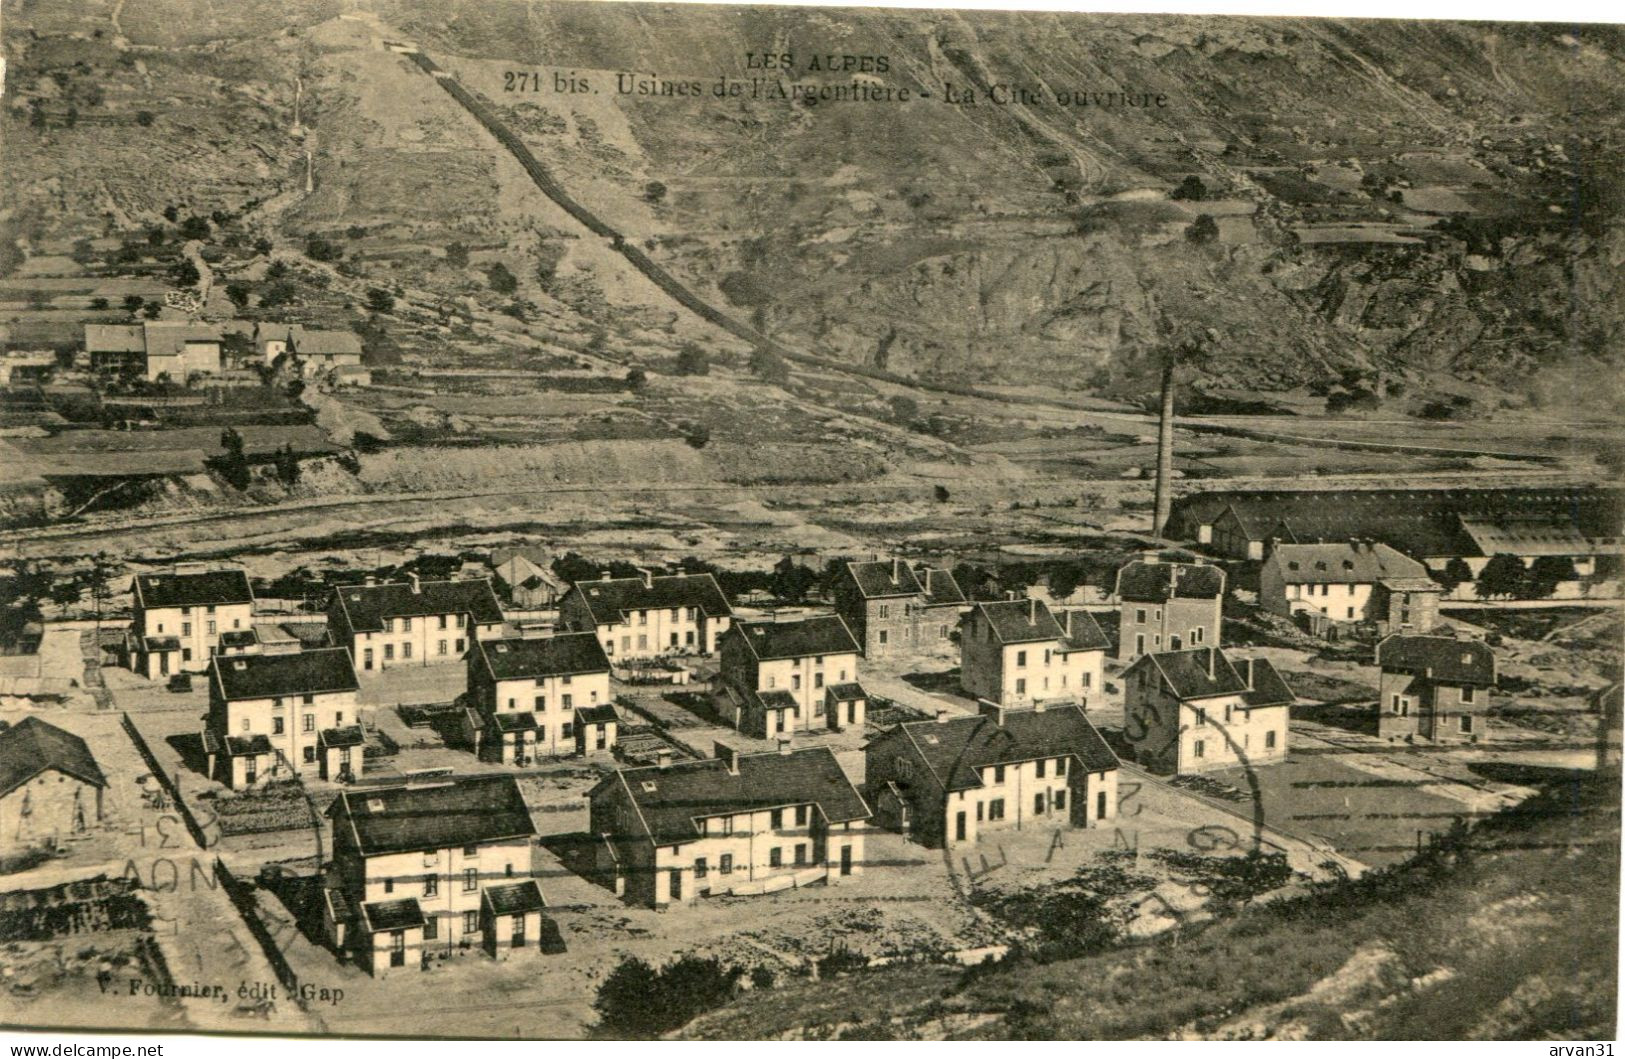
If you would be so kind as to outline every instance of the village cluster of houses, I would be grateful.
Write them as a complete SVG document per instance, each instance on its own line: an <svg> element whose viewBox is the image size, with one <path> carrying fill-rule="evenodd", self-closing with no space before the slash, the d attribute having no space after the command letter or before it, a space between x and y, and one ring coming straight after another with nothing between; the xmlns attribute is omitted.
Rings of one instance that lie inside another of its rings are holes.
<svg viewBox="0 0 1625 1059"><path fill-rule="evenodd" d="M301 376L324 375L338 385L369 385L371 373L362 364L362 344L354 332L313 328L298 324L230 320L217 323L178 321L146 321L134 324L86 324L82 342L93 372L140 377L148 381L166 380L181 386L201 376L215 383L228 382L236 375L257 382L256 365L275 366L281 361L293 365Z"/></svg>
<svg viewBox="0 0 1625 1059"><path fill-rule="evenodd" d="M1266 659L1240 656L1222 645L1227 576L1219 565L1144 557L1122 566L1114 584L1119 633L1114 645L1092 613L1026 597L969 601L948 571L894 559L844 563L827 613L740 621L711 574L638 574L561 583L535 554L492 556L510 598L523 588L521 607L554 603L558 618L549 635L528 636L509 622L490 579L366 581L329 591L325 643L273 642L257 633L253 589L241 571L196 569L136 576L128 648L131 665L149 676L206 671L210 698L202 735L208 773L236 790L294 776L336 783L334 859L324 875L324 911L332 941L378 973L416 964L426 952L479 948L499 958L538 944L546 901L527 869L535 832L512 773L358 786L367 766L358 694L364 674L404 666L461 664L467 676L457 715L463 744L483 760L522 769L560 757L603 758L609 771L589 793L594 873L626 899L661 908L719 894L746 895L845 878L863 871L865 830L876 825L949 849L1005 827L1097 826L1115 817L1119 756L1100 731L1108 651L1122 664L1121 752L1147 770L1176 775L1284 760L1289 750L1291 689ZM1309 601L1320 608L1385 607L1387 636L1379 645L1382 736L1395 739L1479 740L1495 661L1485 646L1428 634L1439 595L1390 547L1353 540L1342 545L1277 545L1264 566L1264 605ZM619 667L671 655L714 655L719 669L705 692L718 719L774 747L752 754L718 743L710 759L622 762L612 676ZM873 660L957 641L961 685L977 712L900 720L867 739L863 789L849 779L828 745L797 745L805 736L871 727L861 668Z"/></svg>

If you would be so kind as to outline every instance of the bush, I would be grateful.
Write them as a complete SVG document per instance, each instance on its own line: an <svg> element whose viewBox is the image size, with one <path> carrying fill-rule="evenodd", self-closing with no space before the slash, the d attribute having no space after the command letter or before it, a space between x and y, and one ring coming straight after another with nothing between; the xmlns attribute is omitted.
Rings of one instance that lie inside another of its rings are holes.
<svg viewBox="0 0 1625 1059"><path fill-rule="evenodd" d="M661 181L650 181L644 187L644 198L651 203L658 203L664 200L667 194L667 187Z"/></svg>
<svg viewBox="0 0 1625 1059"><path fill-rule="evenodd" d="M201 276L195 265L189 260L182 259L172 270L172 275L177 285L185 287L195 286L200 280Z"/></svg>
<svg viewBox="0 0 1625 1059"><path fill-rule="evenodd" d="M738 967L724 967L718 959L684 956L656 971L648 962L629 956L613 969L600 987L594 1004L603 1030L627 1037L652 1038L678 1028L701 1014L715 1009L730 1001L744 972Z"/></svg>
<svg viewBox="0 0 1625 1059"><path fill-rule="evenodd" d="M1220 233L1216 222L1212 216L1207 214L1201 214L1184 231L1186 240L1197 245L1205 245L1216 241Z"/></svg>
<svg viewBox="0 0 1625 1059"><path fill-rule="evenodd" d="M684 344L680 347L676 361L676 373L680 375L690 375L701 376L709 373L709 360L705 352L696 344L689 342Z"/></svg>
<svg viewBox="0 0 1625 1059"><path fill-rule="evenodd" d="M121 304L125 310L134 313L140 311L145 301L140 295L133 294L125 296Z"/></svg>
<svg viewBox="0 0 1625 1059"><path fill-rule="evenodd" d="M703 449L709 442L711 435L710 428L702 424L691 427L685 436L685 443L696 449Z"/></svg>
<svg viewBox="0 0 1625 1059"><path fill-rule="evenodd" d="M789 381L790 375L788 366L781 356L769 349L759 347L752 352L749 363L749 370L762 381L777 385L781 385Z"/></svg>
<svg viewBox="0 0 1625 1059"><path fill-rule="evenodd" d="M250 290L247 285L239 282L232 282L225 285L225 294L235 307L240 310L247 307L250 296Z"/></svg>
<svg viewBox="0 0 1625 1059"><path fill-rule="evenodd" d="M386 289L374 287L368 289L366 293L366 305L371 312L386 313L393 310L395 303L394 295Z"/></svg>
<svg viewBox="0 0 1625 1059"><path fill-rule="evenodd" d="M1204 201L1207 196L1207 188L1199 176L1189 174L1170 195L1170 199L1185 201Z"/></svg>
<svg viewBox="0 0 1625 1059"><path fill-rule="evenodd" d="M89 305L92 310L105 310L109 308L109 300L104 297L98 297L91 299Z"/></svg>
<svg viewBox="0 0 1625 1059"><path fill-rule="evenodd" d="M342 250L324 237L312 236L306 240L305 252L306 256L317 262L331 262L339 260L342 256Z"/></svg>
<svg viewBox="0 0 1625 1059"><path fill-rule="evenodd" d="M182 238L189 240L200 240L209 238L211 228L207 219L193 215L187 218L179 227L179 233Z"/></svg>
<svg viewBox="0 0 1625 1059"><path fill-rule="evenodd" d="M647 374L640 368L635 367L630 369L625 377L625 382L628 389L635 391L641 391L647 384Z"/></svg>
<svg viewBox="0 0 1625 1059"><path fill-rule="evenodd" d="M457 269L466 268L469 262L469 252L467 246L459 242L451 242L445 249L445 260L448 266Z"/></svg>
<svg viewBox="0 0 1625 1059"><path fill-rule="evenodd" d="M518 280L510 270L503 264L499 262L491 266L487 271L488 284L493 291L499 294L508 295L514 294L518 289Z"/></svg>

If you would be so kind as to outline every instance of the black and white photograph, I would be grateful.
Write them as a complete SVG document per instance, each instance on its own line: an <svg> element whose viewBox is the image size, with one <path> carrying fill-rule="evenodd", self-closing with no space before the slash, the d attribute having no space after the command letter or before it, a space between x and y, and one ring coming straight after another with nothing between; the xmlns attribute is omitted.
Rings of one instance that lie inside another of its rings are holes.
<svg viewBox="0 0 1625 1059"><path fill-rule="evenodd" d="M0 1030L13 1055L163 1057L277 1045L336 1054L424 1041L1532 1041L1528 1056L1611 1057L1617 1036L1625 563L1625 23L1425 18L517 0L3 0L0 35Z"/></svg>

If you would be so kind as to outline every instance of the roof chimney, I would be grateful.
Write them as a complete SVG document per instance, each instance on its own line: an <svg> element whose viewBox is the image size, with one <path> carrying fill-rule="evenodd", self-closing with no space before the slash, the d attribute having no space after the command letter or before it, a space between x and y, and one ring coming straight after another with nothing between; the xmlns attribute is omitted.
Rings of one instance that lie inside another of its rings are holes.
<svg viewBox="0 0 1625 1059"><path fill-rule="evenodd" d="M1033 705L1033 713L1044 713L1047 707L1047 701L1043 700L1036 700Z"/></svg>
<svg viewBox="0 0 1625 1059"><path fill-rule="evenodd" d="M1216 662L1217 648L1209 648L1207 654L1207 669L1208 677L1211 681L1216 679Z"/></svg>
<svg viewBox="0 0 1625 1059"><path fill-rule="evenodd" d="M949 719L947 709L937 709L935 717L936 723L941 724L947 724Z"/></svg>
<svg viewBox="0 0 1625 1059"><path fill-rule="evenodd" d="M372 586L376 585L377 581L375 576L371 574L366 574L364 581L365 586Z"/></svg>
<svg viewBox="0 0 1625 1059"><path fill-rule="evenodd" d="M421 594L421 588L419 576L415 571L409 575L409 580L413 594Z"/></svg>
<svg viewBox="0 0 1625 1059"><path fill-rule="evenodd" d="M724 762L729 774L735 776L739 775L738 755L736 749L719 741L714 743L714 754L715 758Z"/></svg>
<svg viewBox="0 0 1625 1059"><path fill-rule="evenodd" d="M658 750L656 757L657 766L661 769L666 769L670 767L672 763L672 750L668 747L663 747Z"/></svg>
<svg viewBox="0 0 1625 1059"><path fill-rule="evenodd" d="M1254 659L1247 658L1236 661L1235 666L1239 673L1243 676L1247 690L1254 690Z"/></svg>
<svg viewBox="0 0 1625 1059"><path fill-rule="evenodd" d="M901 584L901 575L903 568L903 561L899 558L894 558L893 565L892 582Z"/></svg>
<svg viewBox="0 0 1625 1059"><path fill-rule="evenodd" d="M653 574L651 570L646 568L638 568L638 572L642 579L644 588L646 589L652 589Z"/></svg>
<svg viewBox="0 0 1625 1059"><path fill-rule="evenodd" d="M1001 705L982 698L978 703L978 716L993 718L996 724L1003 727L1005 718L1005 710Z"/></svg>
<svg viewBox="0 0 1625 1059"><path fill-rule="evenodd" d="M610 580L612 576L608 568L601 570L600 579L605 581Z"/></svg>
<svg viewBox="0 0 1625 1059"><path fill-rule="evenodd" d="M1036 625L1037 622L1039 601L1034 597L1030 597L1028 601L1029 603L1029 624Z"/></svg>
<svg viewBox="0 0 1625 1059"><path fill-rule="evenodd" d="M778 742L778 753L782 756L789 756L792 752L792 741L788 739L780 739Z"/></svg>

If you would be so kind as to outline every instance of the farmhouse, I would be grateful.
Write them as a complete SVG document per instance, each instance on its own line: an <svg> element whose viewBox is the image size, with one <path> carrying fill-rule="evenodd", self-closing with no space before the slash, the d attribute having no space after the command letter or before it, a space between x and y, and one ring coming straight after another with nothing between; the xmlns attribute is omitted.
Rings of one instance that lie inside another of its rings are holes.
<svg viewBox="0 0 1625 1059"><path fill-rule="evenodd" d="M1441 590L1422 564L1379 542L1359 540L1332 544L1280 544L1274 548L1260 570L1259 602L1267 611L1304 621L1313 632L1324 633L1342 625L1370 623L1379 635L1400 631L1425 632L1437 623Z"/></svg>
<svg viewBox="0 0 1625 1059"><path fill-rule="evenodd" d="M1117 572L1115 593L1121 605L1117 659L1130 663L1146 653L1221 644L1222 610L1226 582L1224 571L1213 565L1160 562L1153 557L1128 563Z"/></svg>
<svg viewBox="0 0 1625 1059"><path fill-rule="evenodd" d="M363 672L414 664L430 665L461 661L473 639L501 637L504 617L488 580L420 581L415 575L406 582L336 586L329 599L327 612L332 643L349 649Z"/></svg>
<svg viewBox="0 0 1625 1059"><path fill-rule="evenodd" d="M540 947L545 902L530 868L530 845L537 831L514 777L499 775L343 791L325 813L332 820L333 858L324 875L324 926L335 949L352 954L362 967L378 977L404 967L422 968L430 959L480 949L500 960Z"/></svg>
<svg viewBox="0 0 1625 1059"><path fill-rule="evenodd" d="M108 781L82 738L32 716L0 731L0 849L9 851L46 843L56 844L64 836L80 833L102 820L103 796Z"/></svg>
<svg viewBox="0 0 1625 1059"><path fill-rule="evenodd" d="M1125 705L1124 735L1138 763L1155 771L1181 775L1240 765L1251 767L1284 760L1288 753L1289 707L1296 697L1266 659L1231 659L1215 647L1145 655L1123 672Z"/></svg>
<svg viewBox="0 0 1625 1059"><path fill-rule="evenodd" d="M1102 689L1102 664L1108 641L1091 614L1080 611L1062 611L1058 619L1042 601L1033 598L973 603L961 623L961 683L968 693L996 704L1011 706L1047 700L1066 699L1083 703Z"/></svg>
<svg viewBox="0 0 1625 1059"><path fill-rule="evenodd" d="M714 654L719 640L732 622L732 610L713 576L709 573L659 576L644 570L638 577L591 580L574 583L560 602L560 624L572 632L595 632L611 660L645 659L664 654Z"/></svg>
<svg viewBox="0 0 1625 1059"><path fill-rule="evenodd" d="M599 838L597 868L604 882L631 901L660 908L690 901L701 895L753 895L823 882L831 885L862 870L864 828L871 811L826 747L795 750L782 741L778 751L745 755L717 742L713 759L673 763L665 756L658 765L618 770L590 791L592 833Z"/></svg>
<svg viewBox="0 0 1625 1059"><path fill-rule="evenodd" d="M84 343L93 370L126 374L139 374L149 382L165 377L182 386L195 374L219 374L222 369L222 348L229 325L194 324L182 321L148 321L138 325L85 324Z"/></svg>
<svg viewBox="0 0 1625 1059"><path fill-rule="evenodd" d="M841 569L834 586L834 608L853 633L865 658L874 658L948 642L965 606L965 596L949 571L923 566L913 570L901 559L848 562Z"/></svg>
<svg viewBox="0 0 1625 1059"><path fill-rule="evenodd" d="M236 790L252 786L262 781L314 774L327 781L350 782L363 772L362 734L357 711L358 685L349 652L343 648L326 648L294 654L268 654L233 657L216 656L210 667L210 702L203 737L208 772Z"/></svg>
<svg viewBox="0 0 1625 1059"><path fill-rule="evenodd" d="M542 638L478 640L468 654L467 698L481 722L473 734L476 751L484 759L515 765L537 764L543 756L555 757L613 749L614 719L610 690L610 664L595 634L575 633ZM609 717L593 722L601 730L591 732L582 727L582 714L602 708L610 709ZM608 734L609 740L600 747L598 736Z"/></svg>
<svg viewBox="0 0 1625 1059"><path fill-rule="evenodd" d="M271 365L282 355L290 354L302 362L306 370L360 366L363 351L360 338L352 332L309 328L299 324L261 323L255 327L254 344L264 364Z"/></svg>
<svg viewBox="0 0 1625 1059"><path fill-rule="evenodd" d="M179 570L170 574L137 575L132 582L132 619L126 647L131 668L153 680L184 671L202 671L222 643L222 635L253 630L254 595L246 575L242 570Z"/></svg>
<svg viewBox="0 0 1625 1059"><path fill-rule="evenodd" d="M814 731L863 726L867 694L856 686L858 647L844 621L837 615L811 617L795 621L737 623L721 638L718 706L740 731L762 738L798 731Z"/></svg>
<svg viewBox="0 0 1625 1059"><path fill-rule="evenodd" d="M1019 711L985 702L977 716L949 717L944 710L933 720L904 722L870 741L865 748L866 788L876 805L878 823L921 839L927 845L949 848L977 841L982 832L1028 827L1094 827L1116 816L1118 759L1078 705L1038 705Z"/></svg>
<svg viewBox="0 0 1625 1059"><path fill-rule="evenodd" d="M1487 712L1490 690L1496 683L1495 655L1484 643L1448 637L1394 634L1377 644L1376 657L1379 673L1378 735L1389 740L1425 738L1437 743L1477 742L1487 736Z"/></svg>

